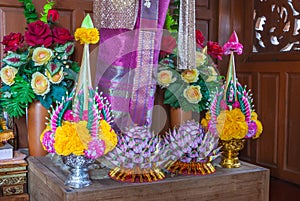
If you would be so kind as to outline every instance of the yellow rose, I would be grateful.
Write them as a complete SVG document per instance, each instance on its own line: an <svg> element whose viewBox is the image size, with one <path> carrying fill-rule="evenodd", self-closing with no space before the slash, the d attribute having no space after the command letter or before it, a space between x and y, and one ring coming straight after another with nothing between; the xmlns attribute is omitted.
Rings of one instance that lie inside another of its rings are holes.
<svg viewBox="0 0 300 201"><path fill-rule="evenodd" d="M18 69L15 68L10 66L5 66L7 67L2 68L0 74L1 72L1 79L4 84L5 82L5 84L10 86L16 82L14 80L16 73L17 75Z"/></svg>
<svg viewBox="0 0 300 201"><path fill-rule="evenodd" d="M63 68L61 68L59 72L58 72L52 76L51 75L49 71L47 70L45 70L45 73L51 83L58 84L63 80L64 76L63 72Z"/></svg>
<svg viewBox="0 0 300 201"><path fill-rule="evenodd" d="M196 66L198 67L204 64L206 60L207 57L206 56L204 53L200 52L197 51L196 54Z"/></svg>
<svg viewBox="0 0 300 201"><path fill-rule="evenodd" d="M185 70L181 73L181 77L183 81L184 80L187 83L192 83L197 81L198 80L199 72L197 69L193 69L189 70Z"/></svg>
<svg viewBox="0 0 300 201"><path fill-rule="evenodd" d="M186 99L191 103L197 104L197 103L201 101L202 97L201 90L200 92L201 87L199 86L188 86L188 88L187 86L185 90L184 88L183 94Z"/></svg>
<svg viewBox="0 0 300 201"><path fill-rule="evenodd" d="M35 48L33 52L32 59L35 63L36 66L39 66L45 64L50 60L53 55L53 53L51 49L49 49L41 47L36 47L38 48Z"/></svg>
<svg viewBox="0 0 300 201"><path fill-rule="evenodd" d="M46 76L39 72L37 72L32 75L31 86L33 90L37 95L41 95L42 96L46 94L50 91L50 83Z"/></svg>
<svg viewBox="0 0 300 201"><path fill-rule="evenodd" d="M173 73L171 71L167 70L163 70L158 73L158 78L157 80L159 85L161 85L163 87L168 87L169 85L170 84L176 81L176 80L175 76L173 79Z"/></svg>
<svg viewBox="0 0 300 201"><path fill-rule="evenodd" d="M209 74L208 79L207 77L206 82L209 82L216 81L218 74L215 70L215 68L211 66L206 67L208 68Z"/></svg>

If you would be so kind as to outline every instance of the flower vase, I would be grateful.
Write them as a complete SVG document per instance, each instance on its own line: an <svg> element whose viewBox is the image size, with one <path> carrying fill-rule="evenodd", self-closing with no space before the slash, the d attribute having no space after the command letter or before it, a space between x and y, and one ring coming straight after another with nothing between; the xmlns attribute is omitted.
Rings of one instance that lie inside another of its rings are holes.
<svg viewBox="0 0 300 201"><path fill-rule="evenodd" d="M220 164L223 168L239 168L241 165L239 161L238 154L239 156L239 151L243 149L246 140L244 139L233 139L229 140L220 140L219 143L220 147L221 145L221 150L222 152Z"/></svg>
<svg viewBox="0 0 300 201"><path fill-rule="evenodd" d="M88 168L90 164L94 163L95 159L90 159L84 156L79 156L71 154L71 155L66 156L62 156L63 163L70 167L70 170L66 180L64 184L67 186L74 188L83 188L88 186L92 183L89 177Z"/></svg>
<svg viewBox="0 0 300 201"><path fill-rule="evenodd" d="M175 127L177 128L182 124L188 120L192 120L192 111L188 111L188 112L185 111L180 108L172 108L171 106L170 110L171 126L171 128L175 128Z"/></svg>
<svg viewBox="0 0 300 201"><path fill-rule="evenodd" d="M28 139L29 155L32 156L45 156L48 152L44 150L42 145L40 141L40 136L43 131L46 127L46 117L49 117L48 111L40 102L36 100L29 104L27 118Z"/></svg>

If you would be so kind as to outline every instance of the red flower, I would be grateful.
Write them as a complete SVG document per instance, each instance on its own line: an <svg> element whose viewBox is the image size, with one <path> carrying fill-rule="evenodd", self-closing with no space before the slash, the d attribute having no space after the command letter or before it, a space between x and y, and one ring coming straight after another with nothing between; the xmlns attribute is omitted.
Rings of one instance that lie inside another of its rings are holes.
<svg viewBox="0 0 300 201"><path fill-rule="evenodd" d="M40 46L44 45L44 47L49 47L52 43L51 30L49 26L43 22L39 20L28 24L28 29L25 33L25 40L28 45L32 46L36 46L36 45Z"/></svg>
<svg viewBox="0 0 300 201"><path fill-rule="evenodd" d="M54 42L59 44L63 44L67 42L68 41L74 40L74 37L70 34L69 30L61 27L54 27L52 31L53 37Z"/></svg>
<svg viewBox="0 0 300 201"><path fill-rule="evenodd" d="M169 54L173 53L173 51L177 46L177 42L175 38L173 36L169 35L167 36L163 36L163 38L161 44L161 50L160 55L163 56L167 56L165 55Z"/></svg>
<svg viewBox="0 0 300 201"><path fill-rule="evenodd" d="M218 59L221 60L222 60L222 55L224 54L224 50L223 50L222 46L221 46L216 42L209 41L207 44L207 53L213 57Z"/></svg>
<svg viewBox="0 0 300 201"><path fill-rule="evenodd" d="M58 14L57 10L51 9L48 11L47 20L53 22L54 22L59 18L59 14Z"/></svg>
<svg viewBox="0 0 300 201"><path fill-rule="evenodd" d="M9 51L15 51L22 46L22 44L24 40L24 35L23 37L21 33L10 33L10 34L3 37L3 41L1 43L5 46L4 51L5 53Z"/></svg>
<svg viewBox="0 0 300 201"><path fill-rule="evenodd" d="M200 30L196 30L196 41L197 47L199 47L203 48L204 47L204 43L205 39L201 31Z"/></svg>

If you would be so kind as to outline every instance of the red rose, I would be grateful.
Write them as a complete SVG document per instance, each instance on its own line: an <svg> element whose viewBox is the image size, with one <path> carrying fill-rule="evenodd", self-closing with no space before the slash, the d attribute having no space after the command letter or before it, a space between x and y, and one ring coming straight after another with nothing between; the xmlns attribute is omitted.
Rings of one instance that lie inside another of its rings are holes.
<svg viewBox="0 0 300 201"><path fill-rule="evenodd" d="M207 44L207 53L213 57L218 59L221 60L222 60L222 55L224 54L224 50L223 50L222 46L221 46L216 42L209 41Z"/></svg>
<svg viewBox="0 0 300 201"><path fill-rule="evenodd" d="M48 11L47 20L53 22L54 22L59 18L59 14L58 14L57 10L51 9Z"/></svg>
<svg viewBox="0 0 300 201"><path fill-rule="evenodd" d="M177 46L177 42L175 38L173 36L169 35L167 36L163 36L161 44L161 50L160 54L161 56L165 56L165 55L173 53L173 51Z"/></svg>
<svg viewBox="0 0 300 201"><path fill-rule="evenodd" d="M54 42L59 44L63 44L67 42L68 41L74 40L74 39L73 35L72 37L68 29L63 28L59 27L54 27L52 31L53 37Z"/></svg>
<svg viewBox="0 0 300 201"><path fill-rule="evenodd" d="M51 30L49 26L43 22L39 20L38 21L28 24L28 28L26 32L25 33L25 40L28 45L32 46L36 46L36 45L40 46L44 45L44 47L49 47L52 43Z"/></svg>
<svg viewBox="0 0 300 201"><path fill-rule="evenodd" d="M204 44L205 39L201 31L200 30L196 30L196 41L197 47L199 47L203 48L204 47L203 43Z"/></svg>
<svg viewBox="0 0 300 201"><path fill-rule="evenodd" d="M9 51L15 51L22 46L22 44L24 40L24 35L23 37L21 33L10 33L10 34L3 37L3 41L1 42L5 47L4 46L4 51L5 53Z"/></svg>

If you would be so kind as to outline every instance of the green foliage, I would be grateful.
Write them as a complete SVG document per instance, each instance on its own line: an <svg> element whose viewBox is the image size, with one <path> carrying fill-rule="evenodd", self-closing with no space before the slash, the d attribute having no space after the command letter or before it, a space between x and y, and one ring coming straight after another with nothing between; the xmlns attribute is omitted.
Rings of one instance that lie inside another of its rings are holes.
<svg viewBox="0 0 300 201"><path fill-rule="evenodd" d="M10 116L13 117L20 117L25 114L24 110L28 104L32 102L35 97L33 90L31 88L30 83L26 82L22 77L16 77L15 79L15 83L13 86L9 87L10 86L2 87L1 90L1 104L5 111L7 111ZM10 89L9 91L7 90Z"/></svg>
<svg viewBox="0 0 300 201"><path fill-rule="evenodd" d="M38 20L38 16L36 11L35 8L34 3L33 5L32 0L19 0L19 2L22 2L24 6L24 15L26 19L27 24L29 24L30 23Z"/></svg>
<svg viewBox="0 0 300 201"><path fill-rule="evenodd" d="M11 52L13 53L9 53L3 60L4 63L10 66L14 67L18 67L26 63L27 61L27 57L29 56L25 53L26 54L19 54L15 53Z"/></svg>
<svg viewBox="0 0 300 201"><path fill-rule="evenodd" d="M44 9L42 13L41 12L41 16L40 20L46 23L47 23L47 18L48 12L55 4L55 2L50 1L52 2L46 1L48 2L44 5Z"/></svg>

